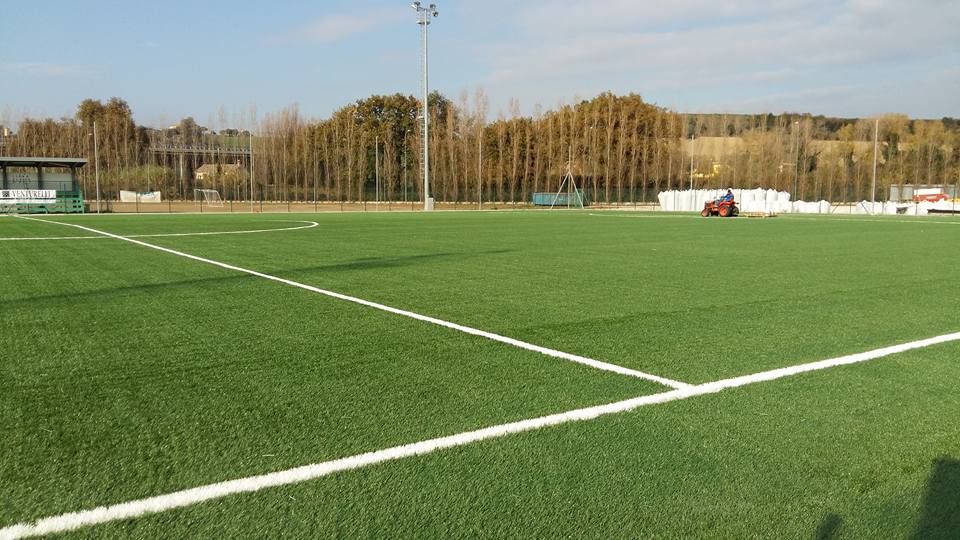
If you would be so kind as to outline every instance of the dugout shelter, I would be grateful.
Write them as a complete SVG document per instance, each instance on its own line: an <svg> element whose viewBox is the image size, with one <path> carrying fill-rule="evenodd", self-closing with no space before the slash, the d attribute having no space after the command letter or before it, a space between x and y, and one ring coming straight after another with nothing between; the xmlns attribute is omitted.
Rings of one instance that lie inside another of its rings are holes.
<svg viewBox="0 0 960 540"><path fill-rule="evenodd" d="M87 159L75 158L31 157L0 157L0 213L84 213L83 195L77 183L77 171L87 163Z"/></svg>

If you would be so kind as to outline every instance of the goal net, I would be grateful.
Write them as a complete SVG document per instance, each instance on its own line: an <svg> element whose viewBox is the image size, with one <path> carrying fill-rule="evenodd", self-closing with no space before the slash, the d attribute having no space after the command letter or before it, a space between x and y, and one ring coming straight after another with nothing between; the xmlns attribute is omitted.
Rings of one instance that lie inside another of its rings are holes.
<svg viewBox="0 0 960 540"><path fill-rule="evenodd" d="M575 208L580 209L584 208L584 197L583 190L575 187L569 189L563 189L559 192L533 193L533 206L555 208Z"/></svg>
<svg viewBox="0 0 960 540"><path fill-rule="evenodd" d="M571 145L569 150L565 173L562 178L558 190L554 193L533 193L533 206L543 206L553 208L583 209L587 205L584 195L584 191L578 187L573 172L573 154Z"/></svg>
<svg viewBox="0 0 960 540"><path fill-rule="evenodd" d="M572 156L568 161L566 167L566 172L561 180L559 188L556 193L535 193L533 199L534 206L546 206L552 208L568 208L583 209L585 205L584 192L576 185L576 181L572 171Z"/></svg>
<svg viewBox="0 0 960 540"><path fill-rule="evenodd" d="M209 207L221 208L224 207L224 202L217 190L209 189L195 189L195 201L202 206L204 203Z"/></svg>

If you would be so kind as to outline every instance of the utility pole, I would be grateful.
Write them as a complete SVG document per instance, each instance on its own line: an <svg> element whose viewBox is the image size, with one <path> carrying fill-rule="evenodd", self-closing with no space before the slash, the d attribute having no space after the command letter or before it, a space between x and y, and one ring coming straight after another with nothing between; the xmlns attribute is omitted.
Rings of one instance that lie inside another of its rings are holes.
<svg viewBox="0 0 960 540"><path fill-rule="evenodd" d="M871 211L874 210L873 206L876 201L877 166L878 160L878 141L879 119L878 117L875 121L874 146L873 157L872 184L872 195L871 202L872 204Z"/></svg>
<svg viewBox="0 0 960 540"><path fill-rule="evenodd" d="M93 127L94 131L93 133L94 137L95 155L95 182L96 186L97 208L97 213L101 214L100 176L99 169L98 146L97 124L94 120Z"/></svg>
<svg viewBox="0 0 960 540"><path fill-rule="evenodd" d="M411 130L407 130L404 134L403 165L403 171L404 189L403 202L406 203L407 201L408 181L407 176L407 152L408 150L407 145L408 135Z"/></svg>
<svg viewBox="0 0 960 540"><path fill-rule="evenodd" d="M481 126L478 139L478 186L477 190L478 194L478 209L482 209L482 170L483 148L483 129Z"/></svg>
<svg viewBox="0 0 960 540"><path fill-rule="evenodd" d="M793 196L795 201L800 200L798 192L799 161L799 121L795 121L794 125L796 133L795 136L795 181L794 185Z"/></svg>
<svg viewBox="0 0 960 540"><path fill-rule="evenodd" d="M429 175L429 107L428 103L429 89L428 50L428 27L431 23L432 18L438 17L437 4L430 4L428 8L423 6L420 1L415 1L411 6L418 14L418 23L421 27L422 98L423 138L423 170L424 186L423 190L424 202L424 210L429 211L433 209L432 200L430 196Z"/></svg>
<svg viewBox="0 0 960 540"><path fill-rule="evenodd" d="M250 167L251 171L250 178L250 195L251 213L255 213L254 202L254 184L255 166L253 146L253 133L251 130L250 135L249 145L250 149ZM182 159L181 161L181 167L182 165Z"/></svg>

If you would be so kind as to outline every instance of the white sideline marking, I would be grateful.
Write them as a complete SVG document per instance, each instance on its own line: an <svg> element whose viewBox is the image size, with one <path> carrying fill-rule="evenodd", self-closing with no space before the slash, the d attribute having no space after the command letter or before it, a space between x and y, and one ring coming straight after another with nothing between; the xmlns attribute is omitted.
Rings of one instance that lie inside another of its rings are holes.
<svg viewBox="0 0 960 540"><path fill-rule="evenodd" d="M597 369L648 380L673 388L685 388L691 386L685 383L585 357L548 348L451 322L342 294L271 275L174 250L122 236L74 224L27 217L20 217L24 219L73 227L142 246L231 270L241 272L335 298L422 321L510 345L527 350L589 366Z"/></svg>
<svg viewBox="0 0 960 540"><path fill-rule="evenodd" d="M197 232L191 233L173 233L130 235L126 238L180 237L195 236L207 236L241 234L248 234L309 229L319 226L319 223L311 221L291 221L287 220L286 222L295 223L302 223L307 224L303 226L268 229L229 231ZM101 235L95 236L53 237L12 237L0 238L0 241L31 241L54 240L97 239L108 239L109 237ZM44 220L37 220L51 223L62 224L62 223Z"/></svg>
<svg viewBox="0 0 960 540"><path fill-rule="evenodd" d="M895 219L899 216L889 216L894 219L880 219L858 218L849 218L840 214L836 214L836 221L849 221L864 222L887 223L918 224L937 224L960 225L960 220L956 221L945 221L927 220L930 218L925 218L922 216L908 216L919 218L917 219Z"/></svg>
<svg viewBox="0 0 960 540"><path fill-rule="evenodd" d="M956 221L938 221L920 216L910 216L918 219L895 219L903 216L889 216L893 219L850 218L843 214L825 214L821 215L807 214L779 214L778 216L799 221L825 221L830 220L834 222L866 222L889 223L926 224L937 224L960 225L960 218ZM610 214L592 213L587 215L598 217L607 217L633 219L637 218L656 219L672 218L687 219L700 218L699 214L694 215L660 214L655 213L647 214L639 212L635 214L611 213Z"/></svg>
<svg viewBox="0 0 960 540"><path fill-rule="evenodd" d="M598 217L608 217L634 219L635 218L658 219L674 218L675 219L690 219L696 217L700 217L699 214L693 215L665 214L658 214L654 212L645 213L643 212L638 212L635 214L629 214L611 213L607 214L595 213L590 213L587 215Z"/></svg>
<svg viewBox="0 0 960 540"><path fill-rule="evenodd" d="M959 332L856 354L716 381L627 400L508 423L333 460L265 474L217 483L118 504L44 518L32 523L22 523L0 529L0 540L7 540L69 531L83 527L159 513L237 494L260 491L266 488L296 484L340 472L394 460L428 454L440 450L572 422L589 420L602 416L630 411L645 406L681 400L808 372L867 361L907 351L960 340Z"/></svg>

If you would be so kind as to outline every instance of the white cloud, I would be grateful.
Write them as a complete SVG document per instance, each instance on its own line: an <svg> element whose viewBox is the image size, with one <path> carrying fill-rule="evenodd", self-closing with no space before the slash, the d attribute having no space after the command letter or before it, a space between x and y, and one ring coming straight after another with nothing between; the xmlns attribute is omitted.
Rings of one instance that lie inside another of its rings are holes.
<svg viewBox="0 0 960 540"><path fill-rule="evenodd" d="M395 20L399 17L398 10L378 10L363 14L335 14L322 16L299 27L284 35L272 36L269 41L275 44L304 42L313 43L334 43L357 35L364 34Z"/></svg>
<svg viewBox="0 0 960 540"><path fill-rule="evenodd" d="M486 63L491 68L485 83L495 88L543 88L546 82L553 88L567 87L574 92L596 87L647 93L652 89L683 89L688 97L693 89L712 102L709 85L722 83L727 93L740 92L740 103L785 108L791 103L827 102L838 92L852 92L851 87L868 84L873 73L885 72L895 87L912 84L905 70L916 71L926 64L943 63L960 52L956 29L960 24L960 3L943 0L919 0L907 3L888 0L755 0L735 2L688 0L657 3L616 0L575 1L571 0L526 0L516 11L511 34L499 44L485 48ZM796 89L800 93L787 94L771 89L777 85Z"/></svg>

